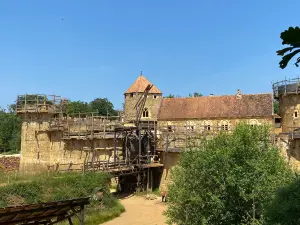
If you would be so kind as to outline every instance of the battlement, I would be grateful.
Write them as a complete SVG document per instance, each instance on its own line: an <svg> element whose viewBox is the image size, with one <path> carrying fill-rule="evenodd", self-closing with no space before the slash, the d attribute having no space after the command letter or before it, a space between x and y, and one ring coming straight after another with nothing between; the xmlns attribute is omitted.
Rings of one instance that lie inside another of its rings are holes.
<svg viewBox="0 0 300 225"><path fill-rule="evenodd" d="M63 112L64 108L68 101L65 99L61 98L61 96L54 95L36 94L27 94L23 95L18 95L16 102L16 113L18 114L33 113L49 113L54 114Z"/></svg>

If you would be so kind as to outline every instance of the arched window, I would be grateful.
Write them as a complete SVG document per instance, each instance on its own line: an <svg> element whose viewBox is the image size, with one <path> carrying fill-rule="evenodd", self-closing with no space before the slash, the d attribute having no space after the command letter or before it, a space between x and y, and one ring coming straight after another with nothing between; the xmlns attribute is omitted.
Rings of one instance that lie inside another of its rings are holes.
<svg viewBox="0 0 300 225"><path fill-rule="evenodd" d="M255 119L251 119L249 122L249 124L253 127L256 125L260 125L260 123Z"/></svg>
<svg viewBox="0 0 300 225"><path fill-rule="evenodd" d="M219 125L221 130L224 131L228 131L229 129L229 122L227 121L221 121Z"/></svg>
<svg viewBox="0 0 300 225"><path fill-rule="evenodd" d="M144 117L148 118L149 116L149 112L147 108L144 108L143 114L143 118Z"/></svg>
<svg viewBox="0 0 300 225"><path fill-rule="evenodd" d="M212 129L212 123L209 121L204 121L203 126L204 124L204 130L209 131L213 130Z"/></svg>

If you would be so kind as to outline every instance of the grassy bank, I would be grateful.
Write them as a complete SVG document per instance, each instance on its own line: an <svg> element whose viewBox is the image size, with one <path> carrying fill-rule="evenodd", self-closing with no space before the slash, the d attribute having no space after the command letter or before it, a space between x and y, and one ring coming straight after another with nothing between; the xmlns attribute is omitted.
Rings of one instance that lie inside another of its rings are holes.
<svg viewBox="0 0 300 225"><path fill-rule="evenodd" d="M86 224L88 225L99 224L118 216L124 211L124 207L110 193L109 185L111 177L105 173L88 173L84 174L76 173L66 173L64 174L51 174L53 175L46 174L37 176L21 177L4 186L0 187L0 207L16 205L30 204L44 202L64 200L76 198L92 196L95 190L101 188L104 194L103 200L101 202L95 201L91 201L91 205L87 207L85 212L86 216ZM76 218L74 222L76 223Z"/></svg>

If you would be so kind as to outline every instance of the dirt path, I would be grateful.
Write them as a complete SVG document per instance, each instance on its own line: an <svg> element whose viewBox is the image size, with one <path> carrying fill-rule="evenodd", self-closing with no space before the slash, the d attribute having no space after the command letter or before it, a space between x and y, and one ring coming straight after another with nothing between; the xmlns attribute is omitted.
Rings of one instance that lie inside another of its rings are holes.
<svg viewBox="0 0 300 225"><path fill-rule="evenodd" d="M104 225L165 225L165 218L162 214L163 211L166 210L166 205L162 203L158 200L147 200L142 197L133 196L120 201L126 209L126 212L122 213L120 217L114 219L114 220L104 223Z"/></svg>

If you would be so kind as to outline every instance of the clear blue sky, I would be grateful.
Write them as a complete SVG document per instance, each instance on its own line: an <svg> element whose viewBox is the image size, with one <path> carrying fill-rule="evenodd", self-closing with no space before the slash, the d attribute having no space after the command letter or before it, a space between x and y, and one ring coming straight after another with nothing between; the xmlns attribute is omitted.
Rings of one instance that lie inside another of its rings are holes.
<svg viewBox="0 0 300 225"><path fill-rule="evenodd" d="M278 63L280 59L275 52L282 47L279 33L291 26L300 25L300 0L287 1L277 0L166 0L100 0L90 1L64 0L25 1L2 0L0 7L0 74L1 78L0 105L5 106L14 102L17 94L34 93L58 94L73 100L89 101L97 97L107 97L118 109L123 101L123 94L141 72L166 95L170 93L185 96L195 91L205 94L234 94L238 88L244 93L258 93L271 92L271 81L300 75L300 69L291 64L284 70L279 68Z"/></svg>

